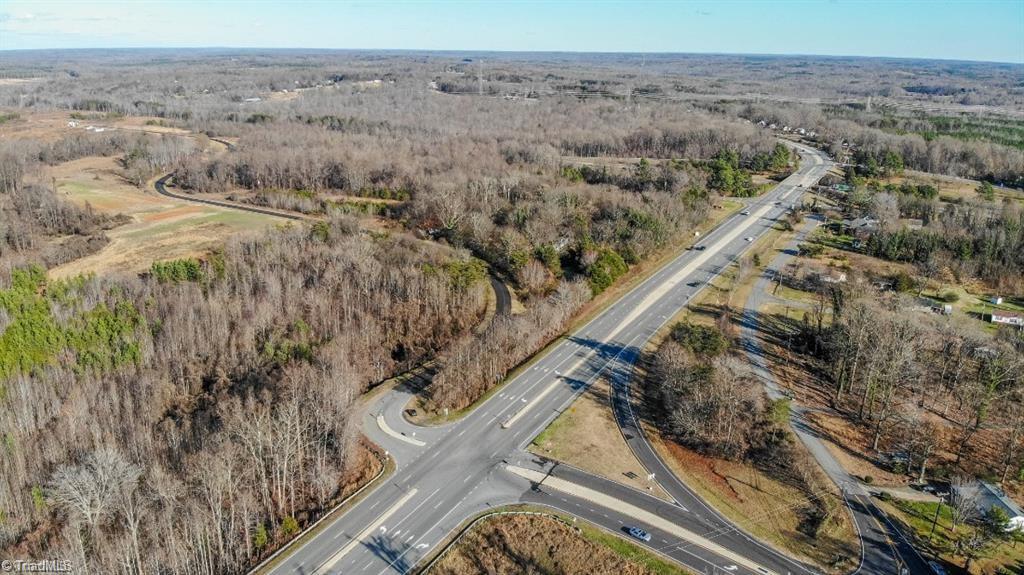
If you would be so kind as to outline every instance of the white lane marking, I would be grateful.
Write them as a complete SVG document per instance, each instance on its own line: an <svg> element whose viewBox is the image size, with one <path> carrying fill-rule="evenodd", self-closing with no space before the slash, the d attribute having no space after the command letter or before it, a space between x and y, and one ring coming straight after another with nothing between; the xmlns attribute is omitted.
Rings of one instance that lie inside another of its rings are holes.
<svg viewBox="0 0 1024 575"><path fill-rule="evenodd" d="M719 556L736 563L756 572L771 573L758 564L706 538L676 524L656 514L589 488L537 471L509 465L507 470L540 485L544 485L573 495L586 501L616 510L623 514L668 533L691 544L701 547Z"/></svg>
<svg viewBox="0 0 1024 575"><path fill-rule="evenodd" d="M332 556L315 571L315 575L325 575L349 552L363 539L375 531L393 514L413 497L418 491L414 488L409 491L392 506L361 532L340 550Z"/></svg>
<svg viewBox="0 0 1024 575"><path fill-rule="evenodd" d="M421 447L426 445L425 442L403 435L393 430L387 423L383 415L378 413L376 420L379 427L386 434L395 438L413 445Z"/></svg>
<svg viewBox="0 0 1024 575"><path fill-rule="evenodd" d="M749 229L750 223L745 226L738 226L734 228L712 246L702 252L690 262L655 288L637 305L632 308L630 312L618 325L612 332L602 338L604 342L609 342L632 323L641 315L654 305L677 284L691 274L730 243ZM540 402L542 398L559 386L560 380L556 379L538 395L525 406L502 423L502 427L507 429L516 423L523 415ZM772 206L765 206L745 218L749 222L756 221L765 215L770 210ZM572 373L590 357L597 353L596 348L572 365L565 373Z"/></svg>

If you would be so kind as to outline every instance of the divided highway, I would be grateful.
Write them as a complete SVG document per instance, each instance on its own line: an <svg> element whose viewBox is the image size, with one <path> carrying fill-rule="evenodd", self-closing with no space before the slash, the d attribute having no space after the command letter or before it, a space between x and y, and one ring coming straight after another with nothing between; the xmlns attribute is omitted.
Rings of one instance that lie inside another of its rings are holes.
<svg viewBox="0 0 1024 575"><path fill-rule="evenodd" d="M515 502L535 503L566 511L621 535L625 526L638 525L652 534L648 547L699 572L725 571L758 575L816 572L741 532L711 510L666 470L633 421L626 388L636 358L647 341L711 279L721 272L801 198L801 189L823 177L830 164L819 151L797 145L803 161L799 170L767 194L750 203L748 214L735 214L699 241L704 250L685 251L545 354L461 420L439 428L413 427L396 414L397 397L384 396L372 405L364 417L364 431L394 457L396 471L320 532L285 553L268 574L407 574L466 520L481 511ZM616 414L631 447L675 501L670 503L613 482L529 454L523 449L590 384L602 376L611 378L616 392Z"/></svg>

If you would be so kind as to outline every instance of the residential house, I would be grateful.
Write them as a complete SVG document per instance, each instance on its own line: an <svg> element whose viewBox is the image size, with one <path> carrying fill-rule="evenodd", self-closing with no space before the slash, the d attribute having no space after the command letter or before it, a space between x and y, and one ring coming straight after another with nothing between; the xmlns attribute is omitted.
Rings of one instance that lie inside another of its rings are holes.
<svg viewBox="0 0 1024 575"><path fill-rule="evenodd" d="M1009 311L999 310L993 310L988 314L988 318L991 323L996 323L1016 326L1024 328L1024 314Z"/></svg>
<svg viewBox="0 0 1024 575"><path fill-rule="evenodd" d="M1024 511L999 487L991 483L983 481L978 481L961 488L960 495L966 499L973 499L979 513L985 513L994 507L1003 510L1008 516L1010 520L1009 530L1024 530Z"/></svg>
<svg viewBox="0 0 1024 575"><path fill-rule="evenodd" d="M876 232L879 228L879 222L875 219L867 216L854 219L846 219L841 222L841 228L843 232L858 238L862 239Z"/></svg>

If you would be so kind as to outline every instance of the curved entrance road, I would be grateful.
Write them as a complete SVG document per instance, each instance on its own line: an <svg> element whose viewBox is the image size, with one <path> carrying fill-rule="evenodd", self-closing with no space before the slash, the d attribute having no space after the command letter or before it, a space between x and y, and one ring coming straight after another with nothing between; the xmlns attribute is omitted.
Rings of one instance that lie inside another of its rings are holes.
<svg viewBox="0 0 1024 575"><path fill-rule="evenodd" d="M678 256L534 363L461 420L440 428L418 428L420 447L383 433L375 420L382 406L391 402L386 396L368 410L364 432L391 452L397 466L394 474L333 522L282 559L270 574L369 574L408 573L466 519L485 509L518 501L539 503L571 512L617 533L625 525L639 525L654 535L648 546L700 572L722 568L738 573L814 573L813 569L793 561L738 531L697 501L672 505L618 484L534 457L522 449L600 375L625 381L639 352L647 340L709 280L723 270L757 237L766 231L801 194L797 187L811 184L823 176L829 165L819 152L800 146L803 167L773 190L749 205L750 215L734 215L700 241L704 251L689 251ZM616 509L509 472L510 465L548 473L627 504L629 509L643 509L742 557L746 563L739 567L729 558L680 537L679 533L643 523Z"/></svg>

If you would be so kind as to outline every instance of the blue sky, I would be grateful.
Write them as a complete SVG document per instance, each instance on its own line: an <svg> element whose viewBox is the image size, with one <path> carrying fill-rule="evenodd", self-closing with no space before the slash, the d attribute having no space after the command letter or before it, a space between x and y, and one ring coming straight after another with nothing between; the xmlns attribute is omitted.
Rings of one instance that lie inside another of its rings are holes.
<svg viewBox="0 0 1024 575"><path fill-rule="evenodd" d="M805 0L723 0L716 2L660 1L651 2L591 1L464 1L316 2L189 0L108 1L0 0L0 49L111 47L252 47L461 50L675 52L806 54L916 57L1024 63L1024 0L957 1Z"/></svg>

